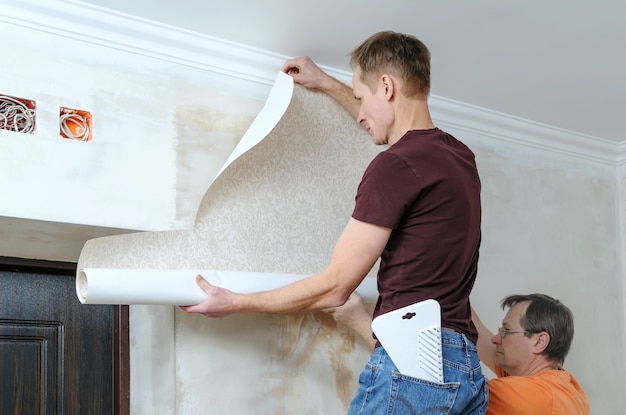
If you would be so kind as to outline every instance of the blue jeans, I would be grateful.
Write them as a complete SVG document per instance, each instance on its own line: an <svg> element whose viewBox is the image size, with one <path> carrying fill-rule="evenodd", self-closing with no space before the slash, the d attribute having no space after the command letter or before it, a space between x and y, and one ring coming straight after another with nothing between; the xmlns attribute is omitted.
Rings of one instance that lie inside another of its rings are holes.
<svg viewBox="0 0 626 415"><path fill-rule="evenodd" d="M395 415L414 414L433 415L437 414L456 415L482 415L486 412L488 397L487 381L482 372L477 354L476 346L463 335L448 329L442 329L442 348L444 363L444 383L440 384L400 374L383 347L376 347L369 361L359 377L359 388L349 407L348 415Z"/></svg>

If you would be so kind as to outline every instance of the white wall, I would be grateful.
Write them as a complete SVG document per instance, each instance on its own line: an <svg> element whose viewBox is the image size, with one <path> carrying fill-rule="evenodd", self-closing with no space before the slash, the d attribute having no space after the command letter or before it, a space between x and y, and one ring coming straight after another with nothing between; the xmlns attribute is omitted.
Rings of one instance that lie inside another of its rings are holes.
<svg viewBox="0 0 626 415"><path fill-rule="evenodd" d="M622 161L617 165L617 177L618 209L619 213L618 220L618 240L616 244L617 258L618 263L621 287L621 321L622 323L620 329L622 335L621 344L626 346L626 301L623 300L626 299L626 258L625 254L626 244L626 162ZM622 154L626 147L626 143L621 144ZM619 284L616 288L619 293Z"/></svg>
<svg viewBox="0 0 626 415"><path fill-rule="evenodd" d="M56 238L74 238L75 225L94 227L106 234L106 229L153 230L185 229L194 223L195 211L212 177L260 109L282 57L226 47L212 39L173 32L144 23L89 16L90 30L76 27L77 35L70 34L72 25L58 16L40 21L34 12L31 25L6 16L7 9L0 11L0 57L0 72L3 76L0 92L36 100L39 108L37 133L32 136L0 131L0 215L4 221L20 218L54 224ZM519 292L545 292L563 300L575 312L576 336L566 367L572 370L588 393L594 414L620 413L626 404L621 376L626 370L626 311L624 305L626 291L623 250L626 233L626 170L623 145L616 149L608 143L433 97L431 101L436 122L475 149L483 184L484 238L477 283L473 296L474 304L488 326L498 327L503 314L496 306L504 295ZM62 141L57 135L57 109L62 105L92 111L94 118L94 140L89 143ZM148 326L156 320L134 313L133 333L162 341L161 326ZM133 362L133 367L152 368L159 356L146 356ZM160 398L166 395L145 383L145 390L132 393ZM20 253L25 257L43 257L28 250L28 243ZM157 353L173 352L175 338ZM13 233L25 240L43 236ZM47 259L76 260L78 251L68 257ZM311 333L310 321L301 333ZM163 313L174 321L170 308ZM36 26L46 20L47 28ZM273 413L289 413L279 408ZM247 60L257 65L241 64Z"/></svg>

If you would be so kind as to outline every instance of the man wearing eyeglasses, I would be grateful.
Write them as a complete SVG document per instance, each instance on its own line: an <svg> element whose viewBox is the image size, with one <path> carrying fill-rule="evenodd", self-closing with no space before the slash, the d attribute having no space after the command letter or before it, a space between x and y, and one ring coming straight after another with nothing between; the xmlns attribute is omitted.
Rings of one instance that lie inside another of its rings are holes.
<svg viewBox="0 0 626 415"><path fill-rule="evenodd" d="M472 317L479 332L478 349L480 360L497 374L498 378L489 380L489 399L487 415L551 415L556 414L581 415L590 413L590 406L586 395L573 375L561 367L570 348L574 333L573 317L571 311L558 300L543 294L531 294L529 295L512 295L503 299L501 303L503 309L508 309L498 333L494 334L485 326L474 311Z"/></svg>
<svg viewBox="0 0 626 415"><path fill-rule="evenodd" d="M586 395L572 374L561 368L570 348L574 332L572 312L558 300L543 294L525 295L514 295L504 298L501 303L503 309L508 309L498 333L494 334L484 325L473 310L472 318L479 332L477 347L481 361L497 374L498 378L488 380L489 394L487 415L590 415L590 406ZM361 297L354 293L342 307L325 310L337 320L357 332L372 350L375 343L371 328L371 318Z"/></svg>

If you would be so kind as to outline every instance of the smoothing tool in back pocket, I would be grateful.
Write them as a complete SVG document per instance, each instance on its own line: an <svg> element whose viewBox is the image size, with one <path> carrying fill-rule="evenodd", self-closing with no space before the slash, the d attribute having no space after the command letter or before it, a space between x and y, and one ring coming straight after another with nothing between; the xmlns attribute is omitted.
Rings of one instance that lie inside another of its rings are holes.
<svg viewBox="0 0 626 415"><path fill-rule="evenodd" d="M444 383L441 335L441 317L440 304L435 300L429 299L380 315L372 321L372 330L400 372L406 375L438 383Z"/></svg>

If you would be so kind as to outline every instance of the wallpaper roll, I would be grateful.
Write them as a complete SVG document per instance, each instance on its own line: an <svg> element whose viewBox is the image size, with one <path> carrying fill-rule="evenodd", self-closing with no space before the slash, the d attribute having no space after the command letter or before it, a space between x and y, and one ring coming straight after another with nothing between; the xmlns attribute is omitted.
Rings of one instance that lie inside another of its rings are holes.
<svg viewBox="0 0 626 415"><path fill-rule="evenodd" d="M206 298L206 294L196 283L195 276L200 274L211 284L239 293L250 293L270 290L284 286L307 277L307 275L299 274L266 273L211 270L175 270L153 269L80 269L77 278L76 291L80 302L84 304L162 305L191 305L199 303ZM366 278L356 290L366 301L376 301L378 294L375 278Z"/></svg>

